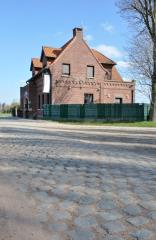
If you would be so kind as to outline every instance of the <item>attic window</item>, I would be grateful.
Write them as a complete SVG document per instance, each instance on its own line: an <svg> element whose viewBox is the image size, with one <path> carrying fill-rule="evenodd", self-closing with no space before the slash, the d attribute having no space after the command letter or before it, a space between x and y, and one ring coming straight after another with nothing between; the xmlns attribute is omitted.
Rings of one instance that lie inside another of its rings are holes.
<svg viewBox="0 0 156 240"><path fill-rule="evenodd" d="M94 78L94 66L87 66L87 78Z"/></svg>
<svg viewBox="0 0 156 240"><path fill-rule="evenodd" d="M65 75L70 75L70 64L67 64L63 63L62 66L62 74Z"/></svg>

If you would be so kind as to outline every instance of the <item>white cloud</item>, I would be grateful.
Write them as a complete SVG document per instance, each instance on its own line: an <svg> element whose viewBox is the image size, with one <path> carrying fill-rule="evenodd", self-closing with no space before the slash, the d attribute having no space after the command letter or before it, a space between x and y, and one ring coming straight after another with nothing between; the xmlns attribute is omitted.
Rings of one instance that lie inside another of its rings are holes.
<svg viewBox="0 0 156 240"><path fill-rule="evenodd" d="M102 22L101 26L104 30L110 33L113 33L114 29L113 25L107 22L103 23Z"/></svg>
<svg viewBox="0 0 156 240"><path fill-rule="evenodd" d="M84 39L87 41L89 41L93 40L93 36L89 34L84 37Z"/></svg>
<svg viewBox="0 0 156 240"><path fill-rule="evenodd" d="M81 22L81 23L79 27L80 27L81 29L82 27L85 32L88 28L86 24L82 21Z"/></svg>
<svg viewBox="0 0 156 240"><path fill-rule="evenodd" d="M118 49L114 46L107 45L103 44L99 45L93 48L97 49L97 50L105 55L110 58L118 58L123 56L123 53Z"/></svg>
<svg viewBox="0 0 156 240"><path fill-rule="evenodd" d="M128 77L123 77L123 80L126 82L131 82L133 80Z"/></svg>
<svg viewBox="0 0 156 240"><path fill-rule="evenodd" d="M117 64L118 67L123 68L130 68L131 67L131 63L126 61L118 61Z"/></svg>

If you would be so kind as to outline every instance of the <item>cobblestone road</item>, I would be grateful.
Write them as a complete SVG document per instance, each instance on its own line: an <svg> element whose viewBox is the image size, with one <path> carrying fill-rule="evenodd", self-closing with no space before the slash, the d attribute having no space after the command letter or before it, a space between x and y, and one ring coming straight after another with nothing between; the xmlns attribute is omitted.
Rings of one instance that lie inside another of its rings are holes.
<svg viewBox="0 0 156 240"><path fill-rule="evenodd" d="M156 129L149 129L101 127L95 127L72 125L66 125L41 121L2 119L0 121L0 233L0 240L6 240L10 239L17 240L44 240L130 240L156 240Z"/></svg>

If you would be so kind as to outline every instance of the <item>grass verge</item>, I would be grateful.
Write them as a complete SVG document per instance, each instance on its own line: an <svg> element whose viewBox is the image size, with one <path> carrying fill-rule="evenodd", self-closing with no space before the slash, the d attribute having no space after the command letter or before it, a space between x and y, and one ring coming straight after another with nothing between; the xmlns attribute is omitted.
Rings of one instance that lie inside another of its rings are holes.
<svg viewBox="0 0 156 240"><path fill-rule="evenodd" d="M11 113L0 113L0 118L11 117Z"/></svg>
<svg viewBox="0 0 156 240"><path fill-rule="evenodd" d="M137 122L107 122L92 120L71 120L61 119L59 120L52 120L52 121L68 124L85 125L103 126L112 126L129 127L151 127L155 128L156 126L156 122L147 121Z"/></svg>

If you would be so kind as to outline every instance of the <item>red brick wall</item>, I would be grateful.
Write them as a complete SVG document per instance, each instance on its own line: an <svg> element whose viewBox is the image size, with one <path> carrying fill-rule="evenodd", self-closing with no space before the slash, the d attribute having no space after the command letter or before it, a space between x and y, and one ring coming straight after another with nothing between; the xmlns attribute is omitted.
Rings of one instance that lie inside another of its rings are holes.
<svg viewBox="0 0 156 240"><path fill-rule="evenodd" d="M104 100L104 103L113 103L115 102L115 98L118 97L123 99L123 103L133 103L134 101L134 99L132 100L132 91L134 91L134 83L132 82L120 82L122 83L116 82L112 82L108 81L102 84L102 100ZM134 98L134 94L133 96Z"/></svg>

